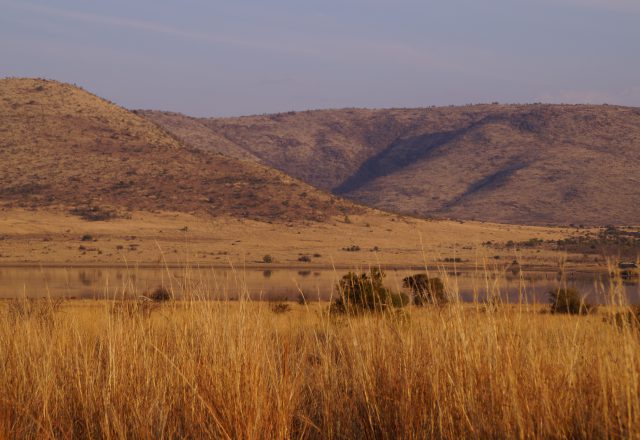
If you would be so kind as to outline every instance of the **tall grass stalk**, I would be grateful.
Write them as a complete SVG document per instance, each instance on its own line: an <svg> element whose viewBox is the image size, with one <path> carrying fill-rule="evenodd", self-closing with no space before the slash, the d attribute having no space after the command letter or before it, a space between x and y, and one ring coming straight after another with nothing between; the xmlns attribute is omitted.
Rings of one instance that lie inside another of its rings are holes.
<svg viewBox="0 0 640 440"><path fill-rule="evenodd" d="M248 301L245 294L239 301L209 301L201 291L158 306L148 313L113 314L113 301L70 301L54 311L51 325L26 315L17 320L6 305L0 315L0 438L310 438L575 438L640 437L640 334L636 326L616 324L606 316L623 306L612 284L614 304L591 316L562 316L540 313L540 305L495 303L490 306L454 302L444 307L407 308L403 319L382 314L331 316L326 302L292 306L291 312L274 314L267 303Z"/></svg>

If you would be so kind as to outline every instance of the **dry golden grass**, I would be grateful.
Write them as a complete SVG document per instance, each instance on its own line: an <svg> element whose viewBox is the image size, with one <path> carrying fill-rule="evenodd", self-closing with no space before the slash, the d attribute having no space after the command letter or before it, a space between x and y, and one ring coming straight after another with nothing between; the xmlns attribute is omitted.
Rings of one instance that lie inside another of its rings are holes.
<svg viewBox="0 0 640 440"><path fill-rule="evenodd" d="M326 223L314 222L271 223L222 217L215 218L168 212L160 213L132 212L132 218L92 222L58 211L40 209L36 211L0 208L0 264L131 264L181 264L216 265L226 267L231 263L237 267L261 265L264 255L273 255L274 262L264 267L298 266L330 268L334 266L349 267L377 264L399 266L423 266L448 257L461 257L468 267L485 256L497 265L509 265L515 257L529 268L557 269L558 252L539 248L505 249L498 250L481 246L484 241L505 242L512 240L518 242L536 238L547 240L563 239L577 232L571 229L492 224L475 222L427 221L378 213L349 216L349 223L345 223L343 216L330 218ZM594 256L571 255L570 265L595 269ZM301 254L312 256L312 263L301 263L297 260ZM347 252L342 249L352 245L361 246L360 252ZM90 234L96 241L82 242L83 234ZM496 255L502 255L499 260L492 259Z"/></svg>
<svg viewBox="0 0 640 440"><path fill-rule="evenodd" d="M640 332L635 328L606 323L608 308L586 318L540 314L540 306L503 305L491 309L478 304L407 309L403 316L328 317L326 304L294 305L292 312L274 314L268 304L251 302L211 302L194 300L165 304L148 313L116 313L111 302L72 301L61 309L31 316L0 312L0 430L6 437L25 438L465 438L640 438Z"/></svg>

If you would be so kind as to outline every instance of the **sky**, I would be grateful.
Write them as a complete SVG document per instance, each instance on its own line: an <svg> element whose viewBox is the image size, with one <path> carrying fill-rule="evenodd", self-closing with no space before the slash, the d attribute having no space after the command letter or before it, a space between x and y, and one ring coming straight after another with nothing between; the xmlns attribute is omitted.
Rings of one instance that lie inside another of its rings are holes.
<svg viewBox="0 0 640 440"><path fill-rule="evenodd" d="M249 0L221 1L190 0L174 1L159 0L0 0L0 77L43 77L76 84L130 109L155 109L176 111L196 116L227 116L325 108L362 107L376 108L451 105L487 102L518 103L541 102L564 103L603 103L640 106L640 0Z"/></svg>

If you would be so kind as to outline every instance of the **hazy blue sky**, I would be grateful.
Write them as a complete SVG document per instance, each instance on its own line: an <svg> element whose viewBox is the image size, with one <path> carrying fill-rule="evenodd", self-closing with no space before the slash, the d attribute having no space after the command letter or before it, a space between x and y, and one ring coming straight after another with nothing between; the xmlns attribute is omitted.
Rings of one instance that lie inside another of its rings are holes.
<svg viewBox="0 0 640 440"><path fill-rule="evenodd" d="M194 115L233 115L333 107L406 107L495 101L506 102L604 102L640 106L640 0L288 0L184 1L143 0L0 0L0 76L41 76L74 83L129 108L149 108L179 111Z"/></svg>

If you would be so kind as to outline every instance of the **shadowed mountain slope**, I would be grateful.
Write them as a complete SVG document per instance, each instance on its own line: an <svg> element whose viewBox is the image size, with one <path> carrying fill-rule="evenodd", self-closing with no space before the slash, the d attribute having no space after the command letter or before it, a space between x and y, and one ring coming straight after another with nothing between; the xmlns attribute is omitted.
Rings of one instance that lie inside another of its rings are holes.
<svg viewBox="0 0 640 440"><path fill-rule="evenodd" d="M30 79L2 79L0 86L0 205L33 208L58 207L89 217L108 217L114 215L126 215L126 210L177 211L218 216L224 215L262 220L324 219L332 215L363 212L362 208L311 187L280 172L256 163L186 146L179 140L148 120L73 86L53 81ZM223 142L215 140L216 147L230 155L236 147L230 143L226 151Z"/></svg>
<svg viewBox="0 0 640 440"><path fill-rule="evenodd" d="M223 138L262 162L314 185L363 203L387 210L429 216L517 223L550 224L640 224L640 109L614 106L562 105L500 105L496 104L440 108L369 110L352 109L297 112L273 115L215 119L189 119L203 137ZM144 112L145 116L171 130L162 112ZM181 119L183 139L189 131L186 119ZM192 145L222 151L214 145Z"/></svg>

